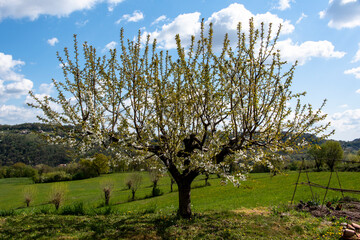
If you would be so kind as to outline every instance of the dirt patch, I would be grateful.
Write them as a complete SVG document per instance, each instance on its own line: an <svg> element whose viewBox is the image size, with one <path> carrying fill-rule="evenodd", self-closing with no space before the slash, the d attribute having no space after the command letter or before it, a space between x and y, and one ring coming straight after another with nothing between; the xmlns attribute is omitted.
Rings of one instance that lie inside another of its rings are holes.
<svg viewBox="0 0 360 240"><path fill-rule="evenodd" d="M270 215L270 210L264 207L260 207L258 208L254 208L250 209L246 208L237 209L232 211L238 214L251 215L259 215L266 216Z"/></svg>
<svg viewBox="0 0 360 240"><path fill-rule="evenodd" d="M327 206L312 206L304 203L300 203L296 206L297 210L310 212L313 216L318 217L323 217L327 216L339 218L346 218L351 221L358 222L360 222L360 202L351 201L349 202L341 202L337 203L334 207L330 204L327 204Z"/></svg>

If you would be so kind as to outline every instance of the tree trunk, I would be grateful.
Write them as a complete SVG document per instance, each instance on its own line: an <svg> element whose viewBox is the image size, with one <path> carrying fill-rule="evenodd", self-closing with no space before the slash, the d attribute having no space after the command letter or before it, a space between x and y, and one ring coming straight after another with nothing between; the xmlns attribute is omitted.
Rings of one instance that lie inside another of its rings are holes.
<svg viewBox="0 0 360 240"><path fill-rule="evenodd" d="M182 181L184 182L178 183L179 201L179 205L178 214L183 218L189 218L192 216L191 207L191 197L190 199L191 191L191 182L187 181Z"/></svg>

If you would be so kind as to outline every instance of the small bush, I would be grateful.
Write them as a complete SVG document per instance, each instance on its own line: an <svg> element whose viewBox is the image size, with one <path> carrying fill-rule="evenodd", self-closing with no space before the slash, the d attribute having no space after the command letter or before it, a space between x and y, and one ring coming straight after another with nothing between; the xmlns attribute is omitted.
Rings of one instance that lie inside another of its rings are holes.
<svg viewBox="0 0 360 240"><path fill-rule="evenodd" d="M129 184L128 187L130 184L131 193L132 191L132 196L131 200L134 201L135 199L135 194L137 190L140 186L142 182L142 176L138 173L132 173L127 177L125 182Z"/></svg>
<svg viewBox="0 0 360 240"><path fill-rule="evenodd" d="M54 205L57 211L59 209L60 205L64 202L66 193L67 191L67 185L61 183L57 183L52 186L50 194L50 203L54 204Z"/></svg>
<svg viewBox="0 0 360 240"><path fill-rule="evenodd" d="M104 180L104 181L100 183L102 191L104 192L104 199L105 201L104 203L107 207L109 204L110 198L113 190L114 188L114 182L111 180Z"/></svg>
<svg viewBox="0 0 360 240"><path fill-rule="evenodd" d="M154 188L152 191L152 195L153 197L158 196L164 195L163 194L163 192L158 188Z"/></svg>
<svg viewBox="0 0 360 240"><path fill-rule="evenodd" d="M37 192L37 190L35 186L31 185L30 186L26 186L23 190L23 192L24 202L25 202L27 207L29 207L31 202L33 201L35 196Z"/></svg>

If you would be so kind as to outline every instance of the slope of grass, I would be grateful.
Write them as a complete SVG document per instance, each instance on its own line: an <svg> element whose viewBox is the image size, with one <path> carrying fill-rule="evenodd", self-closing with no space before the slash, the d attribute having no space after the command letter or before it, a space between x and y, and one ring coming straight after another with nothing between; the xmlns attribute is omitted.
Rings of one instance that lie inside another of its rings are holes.
<svg viewBox="0 0 360 240"><path fill-rule="evenodd" d="M292 172L272 177L267 174L251 174L248 179L238 189L230 184L225 185L214 175L209 181L212 186L205 186L204 177L200 176L193 182L192 197L192 203L195 214L190 221L177 218L176 213L178 198L175 185L174 192L170 193L170 179L166 176L159 181L159 187L165 193L161 196L148 198L152 191L151 184L147 173L143 173L143 184L136 194L137 201L128 201L131 195L130 190L126 189L124 182L128 173L102 175L98 178L67 182L68 191L65 203L57 212L53 206L48 204L48 197L51 187L55 183L41 184L36 184L37 192L32 207L26 208L22 195L22 188L33 183L28 179L0 179L0 239L159 239L339 239L341 232L340 222L347 219L336 220L327 218L321 219L315 218L306 213L301 213L288 209L287 205L292 196L298 174ZM111 179L115 182L115 189L110 202L110 207L103 207L102 192L100 186L102 181ZM343 188L354 189L360 178L360 173L339 173ZM310 188L299 184L295 198L295 202L302 200L306 201L312 198ZM310 181L326 186L330 174L322 171L321 173L309 173ZM324 189L313 189L319 202L324 195ZM327 200L341 197L341 193L329 191ZM338 188L338 182L335 175L330 186ZM302 174L299 182L307 182L306 174ZM345 194L351 197L359 197L355 195Z"/></svg>
<svg viewBox="0 0 360 240"><path fill-rule="evenodd" d="M245 182L238 188L234 187L230 182L226 186L214 175L209 181L211 186L204 186L203 176L199 176L193 183L191 196L193 209L196 212L201 212L205 210L231 210L243 207L250 208L263 206L264 207L287 203L291 200L293 194L298 173L292 172L272 177L267 173L257 174L251 174ZM105 179L113 179L115 186L110 202L113 208L121 212L134 211L136 212L155 207L157 210L168 211L176 211L178 203L178 194L174 184L174 192L170 193L170 180L167 176L160 179L159 184L159 188L165 193L161 196L150 198L145 197L151 195L152 187L147 173L142 173L143 177L143 182L140 189L136 193L137 201L129 201L131 194L130 190L126 189L124 182L128 173L118 173L116 174L107 174L97 178L66 182L68 186L68 191L65 205L77 202L82 202L88 207L95 208L101 206L103 200L102 192L100 186L101 182ZM0 179L0 209L4 210L17 209L25 207L22 190L27 185L32 184L30 180L25 178L15 178L13 179ZM55 183L48 183L44 184L35 184L37 192L31 207L20 211L32 211L48 203L50 188ZM343 188L351 189L355 189L356 185L360 178L360 173L348 172L340 172L339 176ZM309 186L299 185L295 197L295 202L302 200L306 201L312 199L312 195ZM325 172L318 173L309 173L310 181L320 184L326 185L329 178L329 173ZM325 191L324 189L313 189L316 199L322 201ZM341 193L337 192L329 191L327 199L329 200L341 197ZM330 185L334 187L339 187L336 176L334 174ZM306 175L302 174L299 182L307 182ZM352 197L357 197L359 196L347 193L346 195Z"/></svg>

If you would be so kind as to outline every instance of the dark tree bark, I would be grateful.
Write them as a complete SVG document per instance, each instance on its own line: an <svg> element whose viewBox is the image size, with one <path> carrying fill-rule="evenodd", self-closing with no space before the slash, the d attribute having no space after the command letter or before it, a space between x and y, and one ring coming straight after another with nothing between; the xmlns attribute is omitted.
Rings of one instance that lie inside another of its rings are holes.
<svg viewBox="0 0 360 240"><path fill-rule="evenodd" d="M179 201L179 206L178 213L180 217L189 219L192 215L191 206L191 182L187 181L181 181L182 182L178 183Z"/></svg>

